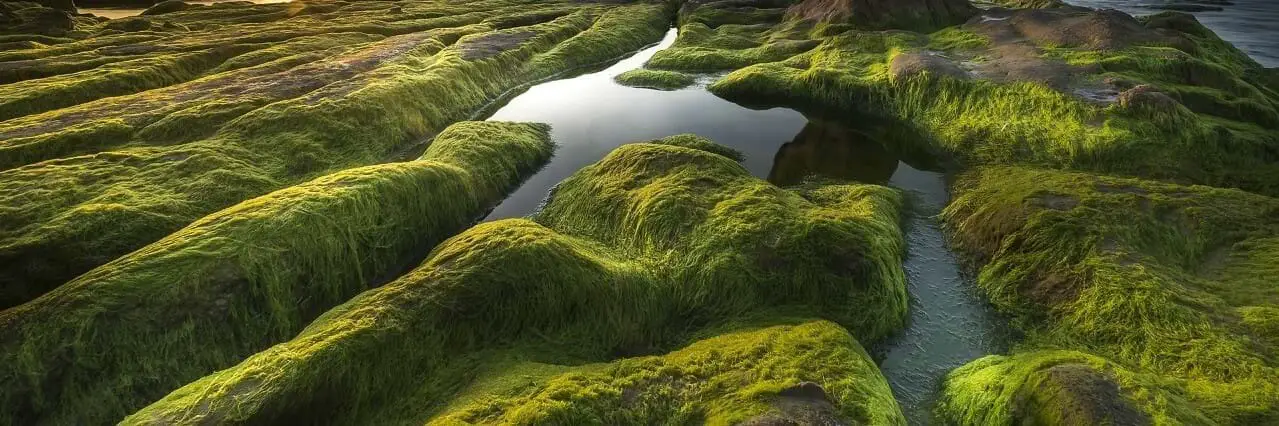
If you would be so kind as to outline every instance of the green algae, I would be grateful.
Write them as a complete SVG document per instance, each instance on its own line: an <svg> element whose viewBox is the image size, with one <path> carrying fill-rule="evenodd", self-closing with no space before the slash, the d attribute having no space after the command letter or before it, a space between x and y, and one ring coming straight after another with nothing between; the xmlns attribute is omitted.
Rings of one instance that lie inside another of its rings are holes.
<svg viewBox="0 0 1279 426"><path fill-rule="evenodd" d="M619 74L615 79L620 84L632 87L649 88L663 90L672 90L681 89L693 85L696 80L694 76L687 74L677 72L656 70L640 69L636 69Z"/></svg>
<svg viewBox="0 0 1279 426"><path fill-rule="evenodd" d="M830 322L813 322L794 325L732 331L699 341L666 355L624 359L607 363L568 367L528 362L512 366L502 365L491 378L482 376L457 397L457 402L427 424L639 424L672 423L735 424L772 415L810 415L805 420L845 419L856 424L879 425L906 424L886 382L861 346L843 329ZM816 384L822 391L809 395L794 395L805 384ZM829 414L821 411L829 403L833 408Z"/></svg>
<svg viewBox="0 0 1279 426"><path fill-rule="evenodd" d="M552 147L546 125L487 122L465 122L448 127L418 160L349 169L252 199L204 218L148 246L91 271L44 296L0 314L0 405L12 424L39 422L92 424L116 420L186 382L231 365L266 346L290 338L318 314L368 288L392 278L442 240L465 228L549 159Z"/></svg>
<svg viewBox="0 0 1279 426"><path fill-rule="evenodd" d="M200 19L230 13L197 30L94 35L34 52L0 52L0 60L21 61L75 55L82 60L109 53L151 56L203 51L223 44L246 50L239 55L210 63L195 80L9 119L0 125L0 150L10 151L0 175L0 287L8 288L0 306L13 306L45 292L86 271L157 240L205 215L253 197L338 170L386 161L452 123L467 117L507 91L589 64L607 60L657 40L668 23L667 6L658 4L607 4L495 0L456 5L427 3L396 8L391 4L336 16L295 10L289 4L209 6L146 18L154 21L196 26ZM557 10L503 30L483 20L530 9ZM13 84L17 85L72 78L62 74ZM517 43L494 46L487 37L507 38ZM469 56L480 45L492 52L483 56ZM112 75L106 68L75 72Z"/></svg>
<svg viewBox="0 0 1279 426"><path fill-rule="evenodd" d="M1137 179L1005 166L978 169L963 176L957 183L958 198L943 212L959 247L984 261L977 283L999 310L1009 314L1027 335L1023 349L1073 347L1126 366L1137 374L1156 374L1177 383L1172 388L1189 402L1181 409L1223 424L1267 424L1279 417L1279 381L1272 310L1279 302L1275 287L1279 229L1273 219L1279 200L1238 190L1169 184ZM1007 407L986 407L981 410L1003 410Z"/></svg>
<svg viewBox="0 0 1279 426"><path fill-rule="evenodd" d="M1151 109L1143 105L1100 104L1081 97L1070 87L1053 87L1037 81L995 81L952 61L950 73L934 72L921 75L894 75L892 64L906 53L927 55L928 49L949 49L947 56L970 59L978 71L991 41L969 29L945 29L931 35L905 32L849 30L826 36L812 35L821 45L783 60L761 63L735 71L708 88L717 95L743 104L780 105L829 114L870 114L896 120L929 136L918 143L939 157L958 160L961 164L1033 163L1045 166L1129 174L1240 188L1271 194L1277 171L1269 159L1276 140L1270 110L1278 99L1254 77L1260 66L1188 18L1165 13L1146 19L1145 29L1173 30L1183 38L1178 48L1161 45L1137 46L1104 53L1079 46L1043 46L1049 71L1056 57L1088 71L1081 80L1063 83L1089 85L1110 78L1154 86L1177 100L1167 107Z"/></svg>
<svg viewBox="0 0 1279 426"><path fill-rule="evenodd" d="M484 354L509 348L551 347L555 350L517 351L546 363L606 362L627 354L653 353L679 344L699 329L740 318L817 317L834 321L868 342L900 329L906 310L898 211L902 199L895 190L871 185L815 185L789 191L752 177L740 164L722 155L675 145L639 143L626 145L562 183L535 221L516 219L481 224L439 245L418 269L385 286L365 293L320 317L295 339L265 350L236 366L196 381L128 418L125 423L178 422L270 422L283 419L370 423L423 422L435 416L468 381ZM877 392L876 417L900 420L898 409Z"/></svg>
<svg viewBox="0 0 1279 426"><path fill-rule="evenodd" d="M981 358L951 372L945 381L945 393L937 409L939 415L947 424L966 425L1007 425L1022 424L1068 425L1213 424L1210 420L1202 416L1186 398L1175 382L1150 373L1135 373L1122 366L1099 357L1075 351L1047 350L1024 352L1009 356L994 355Z"/></svg>

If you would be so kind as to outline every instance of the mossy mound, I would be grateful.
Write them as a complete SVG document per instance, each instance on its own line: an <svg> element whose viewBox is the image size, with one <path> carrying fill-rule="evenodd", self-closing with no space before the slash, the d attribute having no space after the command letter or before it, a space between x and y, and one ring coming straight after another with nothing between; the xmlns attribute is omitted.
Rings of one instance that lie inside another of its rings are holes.
<svg viewBox="0 0 1279 426"><path fill-rule="evenodd" d="M1025 352L1010 356L991 355L974 361L951 372L945 382L945 392L937 409L938 413L949 425L1021 425L1025 424L1075 426L1101 425L1198 424L1212 424L1210 420L1199 414L1193 405L1184 398L1174 382L1151 374L1135 373L1119 365L1099 357L1075 351L1047 350Z"/></svg>
<svg viewBox="0 0 1279 426"><path fill-rule="evenodd" d="M735 69L758 63L782 60L813 48L819 43L805 36L805 31L817 24L810 22L788 22L784 19L790 2L760 0L743 2L724 1L716 2L688 2L680 11L678 36L672 46L656 53L644 66L652 69L703 72Z"/></svg>
<svg viewBox="0 0 1279 426"><path fill-rule="evenodd" d="M977 283L998 309L1011 315L1027 336L1024 347L1078 348L1139 372L1178 382L1176 388L1196 414L1224 424L1267 424L1279 421L1279 378L1274 313L1279 300L1279 228L1279 200L1232 189L1176 185L1136 179L1006 166L979 169L962 176L956 184L959 197L943 212L959 246L984 262Z"/></svg>
<svg viewBox="0 0 1279 426"><path fill-rule="evenodd" d="M550 158L552 147L546 125L467 121L447 128L419 160L350 169L252 199L210 215L157 242L89 272L54 291L21 306L0 312L0 409L8 414L2 424L59 423L92 424L115 421L190 381L236 363L252 353L293 336L318 315L366 289L389 280L420 260L434 245L471 224Z"/></svg>
<svg viewBox="0 0 1279 426"><path fill-rule="evenodd" d="M669 5L647 3L541 2L489 0L464 3L325 2L217 5L145 17L151 30L125 33L96 27L47 48L0 52L0 76L15 81L0 89L0 167L0 307L14 306L46 292L91 269L155 241L204 216L251 198L339 170L403 158L419 143L517 87L620 56L660 39L669 22Z"/></svg>
<svg viewBox="0 0 1279 426"><path fill-rule="evenodd" d="M615 78L618 83L626 86L657 89L662 90L672 90L681 89L693 85L696 80L694 76L687 74L678 72L657 70L641 69L637 69L622 73Z"/></svg>
<svg viewBox="0 0 1279 426"><path fill-rule="evenodd" d="M1279 145L1279 126L1275 120L1279 94L1262 79L1262 67L1184 14L1161 14L1137 20L1113 11L1054 9L986 12L1000 15L927 35L900 31L869 31L815 27L803 35L821 44L810 50L783 58L768 58L734 72L709 87L716 95L744 104L788 106L815 113L873 115L895 120L928 136L916 142L937 157L964 165L1023 163L1240 188L1266 194L1279 194L1279 171L1273 154ZM1120 93L1145 84L1175 102L1122 103ZM781 25L769 31L772 35L802 27ZM723 55L748 55L752 48L736 48ZM685 49L707 49L714 44L708 41ZM682 62L695 67L699 62L691 58Z"/></svg>
<svg viewBox="0 0 1279 426"><path fill-rule="evenodd" d="M890 188L868 185L825 185L783 190L751 176L740 164L722 155L680 146L638 143L624 146L563 182L535 221L516 219L481 224L439 245L421 267L391 283L365 293L322 316L296 338L266 350L233 367L190 384L130 417L125 423L177 422L302 421L310 419L361 424L423 422L438 414L473 377L474 369L497 351L553 365L609 361L619 356L668 350L706 327L747 318L814 317L834 321L865 341L878 339L902 327L906 306L899 221L900 195ZM837 395L837 414L860 411L843 401L867 401L865 396ZM900 419L897 408L877 401L873 418ZM760 389L764 395L778 395L777 382ZM581 412L589 411L592 403L582 400ZM878 390L870 400L886 401ZM818 353L838 347L814 346Z"/></svg>
<svg viewBox="0 0 1279 426"><path fill-rule="evenodd" d="M885 29L931 31L963 23L979 12L968 0L802 0L788 9L788 18L840 24L846 23L861 29Z"/></svg>
<svg viewBox="0 0 1279 426"><path fill-rule="evenodd" d="M494 366L495 374L480 377L456 398L456 402L427 424L690 424L785 424L796 421L812 424L904 425L904 420L880 371L858 343L842 328L830 322L819 321L793 325L737 330L704 339L666 355L624 359L608 363L566 366L529 362Z"/></svg>

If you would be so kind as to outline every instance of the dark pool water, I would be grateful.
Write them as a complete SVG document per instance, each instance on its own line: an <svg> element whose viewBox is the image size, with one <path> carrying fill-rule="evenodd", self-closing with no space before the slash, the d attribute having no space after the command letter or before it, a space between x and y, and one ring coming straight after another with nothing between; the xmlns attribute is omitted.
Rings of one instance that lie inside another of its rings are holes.
<svg viewBox="0 0 1279 426"><path fill-rule="evenodd" d="M842 118L839 122L807 118L801 113L783 108L760 110L746 108L711 95L703 85L670 92L625 87L614 83L613 76L639 67L653 54L674 42L673 30L658 44L599 72L536 85L495 110L489 120L549 122L558 149L550 163L501 204L485 220L526 216L536 211L554 185L582 167L595 163L621 144L683 133L696 133L743 152L747 169L757 176L784 187L814 174L894 186L909 192L912 203L906 230L908 287L912 298L910 326L899 336L871 347L911 424L929 424L931 403L936 399L944 373L975 358L1003 351L1000 320L974 291L972 281L960 273L958 261L948 249L936 215L948 200L944 175L911 167L927 161L903 160L899 153L909 151L891 124Z"/></svg>
<svg viewBox="0 0 1279 426"><path fill-rule="evenodd" d="M1068 3L1084 7L1117 9L1137 16L1157 13L1168 7L1180 8L1196 16L1198 20L1225 40L1230 42L1266 67L1279 67L1279 0L1064 0Z"/></svg>

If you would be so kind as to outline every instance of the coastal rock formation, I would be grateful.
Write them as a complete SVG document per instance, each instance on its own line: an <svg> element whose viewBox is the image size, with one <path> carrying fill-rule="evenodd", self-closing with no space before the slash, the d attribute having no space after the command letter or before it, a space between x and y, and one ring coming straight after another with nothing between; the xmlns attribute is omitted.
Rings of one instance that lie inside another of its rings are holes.
<svg viewBox="0 0 1279 426"><path fill-rule="evenodd" d="M955 232L955 244L984 261L978 284L997 308L1010 315L1028 337L1023 347L1055 347L1070 341L1105 362L1126 365L1134 374L1177 379L1181 382L1145 380L1186 399L1138 398L1136 402L1142 412L1163 422L1201 423L1194 418L1208 418L1217 423L1273 424L1279 417L1279 369L1275 362L1274 307L1279 304L1279 269L1273 260L1279 257L1278 199L1231 189L1179 185L1138 179L1008 166L976 169L963 175L956 185L957 197L942 215ZM973 378L953 378L954 388L947 391L958 418L974 419L967 410L1014 411L1007 401L991 401L992 406L975 406L970 399L983 398ZM1036 357L1015 355L1007 368L1023 372L1030 365L1014 365L1020 360ZM1140 392L1125 381L1123 386L1131 395ZM1062 416L1054 411L1021 415Z"/></svg>
<svg viewBox="0 0 1279 426"><path fill-rule="evenodd" d="M343 423L443 421L439 416L479 422L552 423L664 423L692 418L729 423L770 411L770 398L786 399L785 388L809 380L834 391L832 402L842 419L900 425L902 416L876 369L848 334L873 342L902 327L906 306L899 222L900 194L886 187L850 184L812 185L786 191L751 176L739 163L721 154L692 148L688 136L673 139L625 145L561 183L547 205L531 219L502 220L478 225L439 245L420 267L389 284L367 292L321 316L295 339L265 350L237 365L192 383L128 418L125 423L306 421L312 419ZM769 325L805 317L825 318L839 325L806 325L765 340L752 335L701 342L666 356L618 360L640 354L663 353L705 330L744 322ZM471 382L476 368L498 375L496 387ZM459 392L490 394L449 404ZM584 362L609 362L603 369L571 367Z"/></svg>
<svg viewBox="0 0 1279 426"><path fill-rule="evenodd" d="M552 146L547 126L530 124L465 122L448 127L418 160L350 169L267 194L212 214L152 244L95 269L26 304L0 312L0 407L13 423L93 423L121 418L173 389L292 336L321 313L407 269L437 243L463 229L550 158Z"/></svg>
<svg viewBox="0 0 1279 426"><path fill-rule="evenodd" d="M874 29L935 30L964 22L978 13L978 9L972 6L968 0L804 0L788 9L789 16L798 19L830 23L849 23L860 28Z"/></svg>
<svg viewBox="0 0 1279 426"><path fill-rule="evenodd" d="M444 127L468 116L512 88L631 51L658 39L665 29L667 8L663 5L544 2L536 9L500 0L463 6L423 3L409 8L415 15L393 14L393 3L319 3L344 8L342 12L324 12L313 3L219 5L132 19L145 23L150 30L124 33L94 25L80 39L61 39L47 48L0 52L0 75L8 84L0 85L0 204L0 307L14 306L37 297L87 271L158 240L204 216L240 202L332 172L392 160ZM535 34L468 60L467 47L494 34Z"/></svg>

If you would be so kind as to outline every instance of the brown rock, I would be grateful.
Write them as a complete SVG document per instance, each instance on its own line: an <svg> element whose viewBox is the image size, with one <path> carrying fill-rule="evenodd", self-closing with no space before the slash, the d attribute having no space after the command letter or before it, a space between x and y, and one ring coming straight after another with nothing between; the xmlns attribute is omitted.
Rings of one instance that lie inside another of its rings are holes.
<svg viewBox="0 0 1279 426"><path fill-rule="evenodd" d="M969 77L968 73L950 60L940 56L923 53L904 53L896 56L890 64L890 74L894 80L912 77L926 72L934 76L945 76L964 79Z"/></svg>
<svg viewBox="0 0 1279 426"><path fill-rule="evenodd" d="M1160 111L1166 111L1175 109L1181 103L1151 85L1143 84L1121 92L1118 98L1118 102L1122 107L1132 109L1142 109Z"/></svg>
<svg viewBox="0 0 1279 426"><path fill-rule="evenodd" d="M978 13L978 9L966 0L805 0L789 8L788 12L791 16L807 20L827 22L847 22L861 27L873 29L900 29L920 31L929 31L963 23Z"/></svg>

